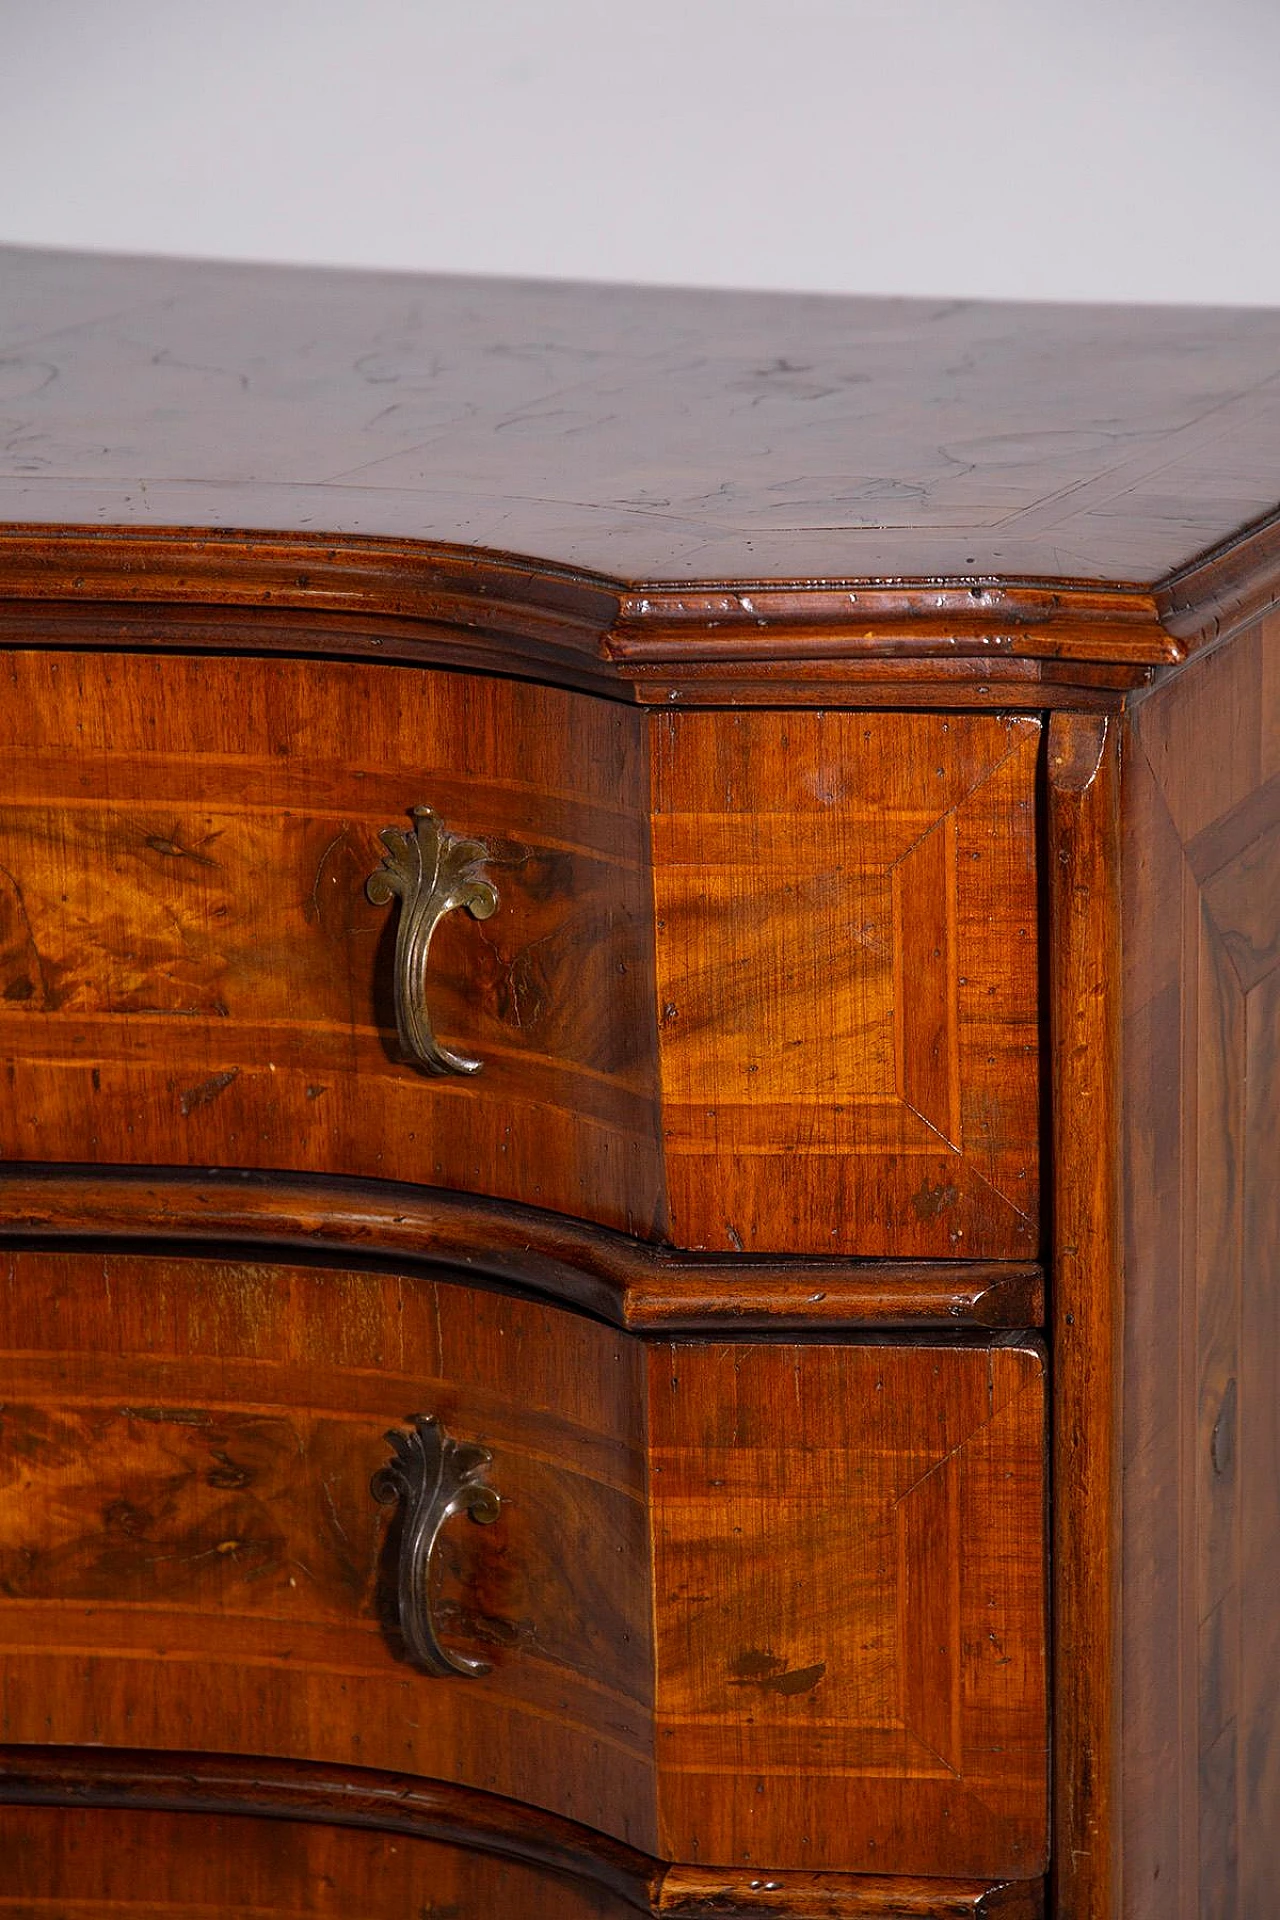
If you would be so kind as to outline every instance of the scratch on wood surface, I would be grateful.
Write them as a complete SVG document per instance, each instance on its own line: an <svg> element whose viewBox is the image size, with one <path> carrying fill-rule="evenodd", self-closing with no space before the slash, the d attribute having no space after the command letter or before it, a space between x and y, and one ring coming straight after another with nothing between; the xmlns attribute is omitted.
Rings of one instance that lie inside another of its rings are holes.
<svg viewBox="0 0 1280 1920"><path fill-rule="evenodd" d="M240 1068L234 1067L217 1074L182 1093L180 1100L180 1109L184 1117L215 1100L238 1076Z"/></svg>

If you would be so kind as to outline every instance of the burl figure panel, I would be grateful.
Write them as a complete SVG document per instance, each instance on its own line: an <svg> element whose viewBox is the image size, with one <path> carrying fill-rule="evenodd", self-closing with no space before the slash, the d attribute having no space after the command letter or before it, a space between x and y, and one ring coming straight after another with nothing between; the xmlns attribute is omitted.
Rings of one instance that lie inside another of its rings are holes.
<svg viewBox="0 0 1280 1920"><path fill-rule="evenodd" d="M578 1314L457 1284L383 1273L79 1252L13 1253L0 1272L0 1741L272 1755L433 1777L511 1797L653 1849L651 1614L643 1430L643 1355L635 1342ZM443 1642L490 1668L481 1678L433 1678L410 1661L395 1592L402 1512L375 1499L370 1482L392 1456L387 1437L422 1412L436 1416L453 1438L487 1447L501 1511L490 1526L450 1520L431 1558L432 1610Z"/></svg>
<svg viewBox="0 0 1280 1920"><path fill-rule="evenodd" d="M513 681L336 662L13 652L0 665L0 1044L13 1076L0 1111L0 1158L276 1168L398 1179L516 1199L647 1235L660 1215L643 720L615 703ZM484 1064L475 1077L429 1076L400 1057L392 998L397 906L370 902L365 883L383 859L382 829L409 829L414 806L428 804L454 833L484 841L500 905L488 921L449 912L431 944L427 998L438 1036Z"/></svg>

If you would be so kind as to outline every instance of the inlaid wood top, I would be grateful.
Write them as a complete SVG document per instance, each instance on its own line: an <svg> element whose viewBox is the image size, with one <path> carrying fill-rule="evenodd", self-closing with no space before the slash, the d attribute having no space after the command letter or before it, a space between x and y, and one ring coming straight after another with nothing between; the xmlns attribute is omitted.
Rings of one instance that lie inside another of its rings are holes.
<svg viewBox="0 0 1280 1920"><path fill-rule="evenodd" d="M794 587L804 588L807 617L856 628L911 599L915 619L1045 620L999 595L998 582L1123 587L1107 615L1133 626L1132 642L1091 657L1170 658L1166 635L1204 628L1247 574L1255 600L1277 568L1274 536L1256 531L1245 549L1160 596L1150 591L1272 514L1280 497L1280 313L1258 310L1041 306L670 290L0 251L0 522L27 526L220 529L432 543L526 557L631 593L619 612L629 629L723 620L746 632L797 617Z"/></svg>

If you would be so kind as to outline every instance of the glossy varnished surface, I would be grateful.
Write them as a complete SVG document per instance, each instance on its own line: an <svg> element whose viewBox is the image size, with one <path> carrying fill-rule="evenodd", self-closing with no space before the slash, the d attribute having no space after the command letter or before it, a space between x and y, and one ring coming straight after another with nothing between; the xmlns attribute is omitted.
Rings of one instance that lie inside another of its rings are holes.
<svg viewBox="0 0 1280 1920"><path fill-rule="evenodd" d="M28 1251L9 1255L3 1297L0 1566L3 1740L254 1753L419 1773L523 1800L670 1859L849 1872L1034 1877L1043 1865L1045 1807L1044 1420L1042 1356L1032 1347L643 1346L576 1314L463 1285L405 1275L114 1254ZM439 1550L435 1609L447 1642L493 1667L479 1679L430 1680L406 1665L392 1606L395 1538L368 1485L389 1454L384 1432L423 1411L488 1449L503 1510L493 1527L451 1522Z"/></svg>
<svg viewBox="0 0 1280 1920"><path fill-rule="evenodd" d="M487 677L350 663L13 652L3 657L0 734L0 1040L12 1063L0 1148L10 1160L244 1167L357 1175L493 1195L713 1254L1036 1259L1039 1112L1035 792L1041 725L1034 717L850 713L645 715L588 695ZM426 997L440 1035L483 1060L477 1076L427 1077L399 1057L391 1001L395 916L365 896L383 851L378 835L421 801L487 846L500 904L491 921L446 917L432 947Z"/></svg>
<svg viewBox="0 0 1280 1920"><path fill-rule="evenodd" d="M1040 1920L1041 1883L722 1869L663 1863L573 1823L488 1794L400 1775L305 1763L223 1758L199 1753L0 1746L0 1842L10 1838L27 1871L27 1890L46 1901L65 1869L59 1854L73 1841L82 1852L79 1887L87 1899L103 1898L112 1883L111 1855L122 1851L132 1861L140 1843L155 1855L155 1867L186 1865L198 1890L214 1834L221 1853L233 1855L241 1834L252 1872L263 1851L242 1820L192 1820L190 1815L263 1815L271 1820L377 1830L413 1888L438 1894L456 1872L482 1920L540 1920L555 1892L564 1904L550 1908L556 1916L576 1914L575 1891L589 1914L637 1911L676 1920L757 1920L786 1915L801 1920ZM308 1862L305 1840L279 1848L279 1871L259 1884L270 1914L296 1913ZM316 1842L317 1857L364 1866L371 1854L358 1843L344 1856L341 1832L331 1831ZM392 1875L385 1880L391 1908L373 1908L373 1920L403 1920L404 1881ZM102 1810L88 1820L56 1811L68 1804ZM179 1820L138 1821L139 1812L185 1815ZM537 1871L503 1877L508 1861ZM42 1876L34 1854L42 1844L49 1856ZM419 1913L441 1913L431 1901Z"/></svg>
<svg viewBox="0 0 1280 1920"><path fill-rule="evenodd" d="M1119 1803L1123 1762L1120 1743L1119 1658L1120 1527L1117 1454L1122 1417L1119 1354L1123 1319L1120 1234L1120 737L1115 721L1074 714L1055 716L1049 725L1046 871L1053 1160L1053 1286L1050 1312L1054 1361L1053 1451L1055 1834L1053 1913L1072 1920L1114 1920L1119 1886Z"/></svg>
<svg viewBox="0 0 1280 1920"><path fill-rule="evenodd" d="M127 1810L31 1805L0 1808L0 1841L11 1870L0 1890L0 1913L28 1920L53 1913L60 1920L109 1920L127 1903L128 1913L156 1920L223 1920L231 1913L292 1920L402 1920L405 1913L455 1920L474 1914L510 1920L633 1920L638 1913L668 1920L1000 1920L1039 1920L1042 1910L1038 1884L914 1880L898 1882L855 1876L732 1873L681 1867L625 1876L615 1870L599 1885L578 1861L550 1862L507 1852L502 1835L491 1852L480 1835L463 1830L456 1840L362 1832L346 1827L148 1808L145 1801ZM190 1782L192 1802L199 1804L201 1782Z"/></svg>
<svg viewBox="0 0 1280 1920"><path fill-rule="evenodd" d="M710 293L330 272L9 252L4 258L0 337L6 375L0 518L12 521L241 527L409 536L503 549L637 581L988 576L1153 581L1274 507L1280 333L1270 312L1029 306Z"/></svg>
<svg viewBox="0 0 1280 1920"><path fill-rule="evenodd" d="M235 1173L15 1166L0 1172L0 1235L15 1243L57 1235L101 1245L154 1235L167 1242L224 1250L234 1245L250 1255L321 1252L370 1261L393 1258L418 1271L446 1266L580 1307L629 1330L742 1334L765 1331L945 1326L1028 1329L1044 1321L1044 1274L1035 1263L958 1260L942 1262L699 1256L645 1243L539 1210L391 1183Z"/></svg>
<svg viewBox="0 0 1280 1920"><path fill-rule="evenodd" d="M332 537L216 535L169 530L0 528L0 636L6 645L357 659L508 674L651 706L895 707L1037 712L1065 706L1112 710L1121 691L1147 682L1158 664L1178 659L1226 620L1240 623L1240 606L1267 606L1280 571L1280 525L1224 562L1227 582L1207 613L1193 594L1185 619L1186 643L1164 631L1154 595L1102 590L1007 586L858 588L859 620L849 624L850 590L823 585L751 593L611 588L536 564L477 551Z"/></svg>
<svg viewBox="0 0 1280 1920"><path fill-rule="evenodd" d="M349 275L44 256L9 259L0 292L0 705L0 1038L12 1064L0 1111L0 1227L8 1245L0 1507L8 1738L152 1747L138 1762L100 1746L1 1767L18 1797L108 1801L101 1814L5 1813L22 1861L83 1861L84 1888L33 1878L21 1896L83 1919L161 1864L160 1912L326 1911L312 1869L345 1887L342 1837L296 1841L278 1886L247 1839L244 1882L181 1872L199 1821L233 1807L393 1828L440 1876L387 1887L459 1915L963 1915L1035 1913L1047 1854L1047 1693L1053 1692L1053 1920L1271 1920L1277 1876L1277 1055L1277 628L1259 620L1280 594L1280 331L1276 315L823 300ZM367 1497L386 1427L434 1410L493 1448L507 1505L497 1531L452 1521L439 1567L446 1638L494 1661L489 1678L445 1688L406 1671L386 1619L386 1517ZM500 915L438 936L439 1027L487 1064L470 1085L422 1082L391 1047L390 916L363 899L379 833L424 800L495 847ZM1052 1448L1053 1645L1045 1639L1045 1440ZM175 1750L216 1747L230 1785Z"/></svg>
<svg viewBox="0 0 1280 1920"><path fill-rule="evenodd" d="M655 1911L668 1920L766 1920L766 1916L791 1920L1041 1920L1043 1909L1041 1882L982 1882L822 1874L775 1874L743 1869L727 1875L716 1870L673 1866L664 1878Z"/></svg>
<svg viewBox="0 0 1280 1920"><path fill-rule="evenodd" d="M0 1450L0 1634L4 1644L3 1737L14 1741L179 1747L292 1756L448 1778L552 1810L653 1850L650 1619L641 1350L622 1336L576 1314L445 1283L382 1274L50 1252L12 1256L6 1266L0 1341L4 1403ZM436 1414L453 1436L489 1447L503 1511L491 1527L452 1521L438 1549L436 1609L446 1640L493 1666L483 1679L437 1681L407 1665L394 1616L394 1536L369 1481L390 1455L385 1433L420 1413Z"/></svg>
<svg viewBox="0 0 1280 1920"><path fill-rule="evenodd" d="M85 1894L104 1887L92 1877L111 1871L96 1849L133 1848L132 1829L151 1830L157 1854L198 1870L211 1822L191 1819L191 1814L240 1816L221 1828L225 1843L219 1851L233 1856L239 1834L251 1860L258 1845L244 1818L369 1831L391 1855L423 1841L489 1858L490 1869L509 1861L545 1871L563 1894L570 1879L597 1897L609 1894L624 1907L648 1913L663 1870L651 1857L582 1825L525 1804L453 1783L348 1766L183 1751L16 1745L0 1749L0 1832L60 1835L59 1817L28 1822L10 1808L94 1807L105 1813L85 1826ZM307 1890L297 1882L298 1860L287 1845L281 1848L279 1873L265 1885L271 1911L292 1911ZM422 1881L430 1885L438 1850L430 1846L419 1854ZM488 1914L483 1863L476 1860L478 1910ZM186 1815L175 1822L135 1823L138 1812ZM341 1860L341 1832L335 1831L317 1845ZM59 1872L55 1861L43 1884L33 1871L31 1889L46 1891ZM357 1862L370 1858L364 1846L352 1848ZM300 1840L302 1871L306 1873L306 1842ZM403 1891L392 1882L393 1900Z"/></svg>
<svg viewBox="0 0 1280 1920"><path fill-rule="evenodd" d="M405 1920L405 1916L503 1916L503 1920L631 1920L650 1909L570 1875L440 1841L389 1837L382 1833L243 1816L69 1808L0 1808L0 1914L11 1920L153 1920L325 1920Z"/></svg>
<svg viewBox="0 0 1280 1920"><path fill-rule="evenodd" d="M661 1222L647 837L648 776L640 716L614 704L527 683L320 662L12 653L0 672L0 1046L13 1064L0 1130L5 1158L310 1168L488 1192L650 1235ZM484 839L501 904L491 921L450 914L432 946L429 1003L440 1035L484 1061L475 1079L427 1076L399 1058L392 1001L395 912L366 898L384 827L406 827L414 805L429 803L454 831Z"/></svg>
<svg viewBox="0 0 1280 1920"><path fill-rule="evenodd" d="M1035 790L1041 727L1035 718L833 713L784 715L752 712L654 716L653 843L664 1145L673 1239L689 1247L925 1257L1027 1257L1037 1252L1038 1016Z"/></svg>
<svg viewBox="0 0 1280 1920"><path fill-rule="evenodd" d="M696 1862L889 1874L1037 1876L1047 1854L1044 1357L1032 1344L981 1349L874 1346L737 1346L672 1343L651 1349L650 1401L661 1848L670 1857Z"/></svg>
<svg viewBox="0 0 1280 1920"><path fill-rule="evenodd" d="M1124 1503L1124 1734L1123 1913L1126 1920L1262 1920L1274 1910L1280 1863L1280 1611L1280 1346L1277 1299L1280 1282L1280 628L1266 622L1136 707L1126 737L1125 1081L1127 1170Z"/></svg>

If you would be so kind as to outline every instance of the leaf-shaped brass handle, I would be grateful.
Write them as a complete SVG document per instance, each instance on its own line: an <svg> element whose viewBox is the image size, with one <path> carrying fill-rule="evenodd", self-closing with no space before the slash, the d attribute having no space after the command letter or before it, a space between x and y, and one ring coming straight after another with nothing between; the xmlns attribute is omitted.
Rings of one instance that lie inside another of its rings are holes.
<svg viewBox="0 0 1280 1920"><path fill-rule="evenodd" d="M398 1576L398 1608L400 1632L413 1662L433 1675L481 1676L491 1670L485 1661L449 1651L440 1643L434 1625L429 1587L432 1554L443 1526L452 1516L465 1511L478 1523L489 1524L499 1518L500 1498L484 1477L492 1462L488 1450L476 1444L454 1441L432 1415L414 1416L412 1434L392 1430L386 1436L394 1451L393 1460L373 1476L370 1490L380 1503L404 1502Z"/></svg>
<svg viewBox="0 0 1280 1920"><path fill-rule="evenodd" d="M439 922L448 912L465 907L478 921L491 917L499 903L496 889L482 870L490 852L480 841L458 837L445 828L429 806L413 807L414 829L411 834L391 827L379 835L388 852L365 886L373 904L385 904L396 894L401 902L395 954L394 997L398 1035L404 1056L432 1074L473 1074L481 1070L482 1061L456 1053L435 1039L427 1003L427 973L431 942Z"/></svg>

